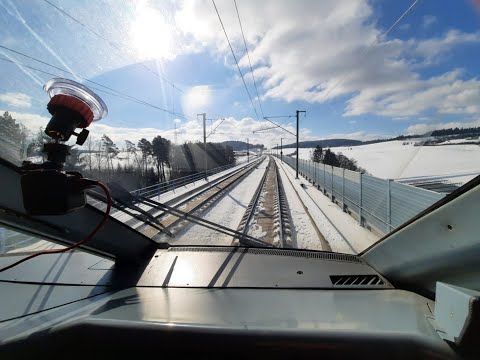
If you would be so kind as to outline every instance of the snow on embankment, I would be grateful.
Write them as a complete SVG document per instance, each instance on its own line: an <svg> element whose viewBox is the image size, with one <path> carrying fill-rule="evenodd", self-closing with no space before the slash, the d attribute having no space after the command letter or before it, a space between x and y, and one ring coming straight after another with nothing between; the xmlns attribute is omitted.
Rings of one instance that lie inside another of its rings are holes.
<svg viewBox="0 0 480 360"><path fill-rule="evenodd" d="M396 179L416 177L437 177L464 174L464 176L450 179L454 182L466 182L473 178L476 174L480 174L480 146L476 145L425 146L414 146L414 141L407 141L405 146L403 141L390 141L375 144L347 147L336 147L330 149L336 153L342 153L346 156L356 160L359 166L366 169L371 175L386 179ZM309 159L313 149L300 149L300 158ZM289 153L290 148L284 152Z"/></svg>

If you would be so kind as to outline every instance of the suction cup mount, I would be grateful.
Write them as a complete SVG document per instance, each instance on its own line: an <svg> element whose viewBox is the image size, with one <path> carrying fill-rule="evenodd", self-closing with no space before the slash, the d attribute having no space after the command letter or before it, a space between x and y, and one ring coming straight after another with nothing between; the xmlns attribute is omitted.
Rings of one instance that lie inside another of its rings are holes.
<svg viewBox="0 0 480 360"><path fill-rule="evenodd" d="M98 121L109 113L107 107L101 98L85 86L72 80L60 78L53 78L46 83L44 89L48 94L50 98L47 108L52 117L46 127L45 132L50 138L54 139L57 145L45 144L43 151L47 153L49 161L54 162L58 165L63 165L65 158L69 153L68 148L63 144L57 143L68 141L72 135L77 137L76 144L83 145L89 135L89 131L85 129L94 121ZM83 128L79 133L74 131L78 128Z"/></svg>

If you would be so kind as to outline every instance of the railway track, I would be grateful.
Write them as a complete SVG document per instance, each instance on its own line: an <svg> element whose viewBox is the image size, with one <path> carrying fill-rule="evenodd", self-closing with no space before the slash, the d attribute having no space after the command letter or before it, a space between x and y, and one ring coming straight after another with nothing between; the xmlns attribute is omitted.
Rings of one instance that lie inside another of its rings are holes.
<svg viewBox="0 0 480 360"><path fill-rule="evenodd" d="M274 246L283 248L292 247L292 234L290 226L291 224L287 203L280 176L275 161L270 156L268 166L253 196L237 229L241 233L252 236ZM236 244L238 240L232 242Z"/></svg>
<svg viewBox="0 0 480 360"><path fill-rule="evenodd" d="M255 161L250 164L245 165L240 168L219 177L212 181L206 183L200 186L198 186L189 191L184 192L172 198L165 194L167 199L161 200L164 204L175 207L180 206L191 200L194 197L215 186L224 180L234 175L255 163ZM139 228L145 222L145 218L132 213L130 210L123 207L117 208L112 209L111 216L135 229ZM138 204L137 211L138 213L143 212L154 217L156 217L163 213L163 212L149 205L142 204ZM104 201L97 201L94 199L89 199L90 204L98 208L104 209ZM180 190L181 193L181 189L174 189L174 192ZM153 195L152 199L158 197ZM160 200L159 196L156 200Z"/></svg>
<svg viewBox="0 0 480 360"><path fill-rule="evenodd" d="M210 182L178 196L160 203L147 198L132 201L131 206L126 209L118 208L129 216L126 223L148 237L158 242L172 242L174 237L181 238L182 234L190 228L187 224L198 224L195 219L203 218L203 213L212 208L238 184L256 169L266 158L262 157L256 161ZM241 243L240 238L246 244L249 240L251 245L272 246L286 248L297 247L297 231L292 226L295 216L290 211L284 187L280 173L281 169L273 158L269 157L266 169L250 201L236 230L234 225L229 229L220 222L209 222L206 227L216 231L220 228L227 237L225 240L230 241L235 245ZM329 245L319 230L305 205L297 193L298 198L302 204L305 214L309 217L321 243L322 250L331 250ZM143 213L133 210L134 207L141 208Z"/></svg>
<svg viewBox="0 0 480 360"><path fill-rule="evenodd" d="M175 219L172 220L172 215L168 215L163 209L153 204L135 199L129 199L124 202L112 193L114 200L112 215L111 216L152 238L167 227L172 227ZM168 206L191 213L195 212L202 205L206 205L207 199L212 200L216 193L226 189L244 175L258 166L266 157L262 157L230 173L221 176L213 181L207 183L167 200L161 202ZM105 197L101 194L95 191L89 191L89 204L103 211L105 208ZM167 217L166 224L161 222Z"/></svg>
<svg viewBox="0 0 480 360"><path fill-rule="evenodd" d="M281 170L285 173L285 177L291 185L291 186L295 193L305 213L308 217L312 226L316 233L317 237L321 244L321 246L323 251L332 251L330 244L329 244L318 227L311 214L308 208L295 188L293 184L282 165L279 167L277 167L277 171L280 171L281 166ZM332 226L334 226L333 223Z"/></svg>
<svg viewBox="0 0 480 360"><path fill-rule="evenodd" d="M212 206L220 200L234 185L239 183L244 178L250 174L265 158L260 159L214 183L198 192L181 200L176 202L172 207L189 215L199 216L204 211ZM158 241L163 241L161 237L166 235L164 233L171 234L170 237L175 237L188 222L184 217L181 217L161 211L155 211L155 220L160 223L163 231L148 224L144 223L137 227L136 229L153 240ZM168 242L168 237L164 240Z"/></svg>

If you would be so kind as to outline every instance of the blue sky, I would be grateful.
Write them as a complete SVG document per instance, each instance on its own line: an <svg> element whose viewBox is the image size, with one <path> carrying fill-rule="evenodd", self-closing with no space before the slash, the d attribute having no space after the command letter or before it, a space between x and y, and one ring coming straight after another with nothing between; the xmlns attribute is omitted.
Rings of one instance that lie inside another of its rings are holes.
<svg viewBox="0 0 480 360"><path fill-rule="evenodd" d="M294 138L280 129L253 133L270 125L262 120L261 104L264 116L294 115L296 109L308 111L301 119L301 138L306 140L329 137L368 139L408 133L421 133L438 128L454 126L480 126L480 83L477 64L480 57L480 13L471 0L419 1L412 10L386 37L382 36L413 2L393 0L378 1L273 1L237 0L260 97L258 101L245 51L233 0L220 0L216 2L256 107L258 120L247 95L211 1L76 1L40 0L22 1L0 0L0 57L7 60L0 60L0 111L9 111L33 133L48 121L47 98L41 87L51 76L42 71L81 82L96 89L109 108L109 116L92 126L92 131L100 136L105 132L122 146L125 139L136 141L141 137L153 138L157 133L174 140L176 125L178 142L201 140L202 128L195 114L206 111L210 126L216 127L221 118L226 118L209 141L242 140L275 145L280 137ZM11 51L19 52L70 72L66 73ZM91 29L95 34L50 5L57 6ZM125 96L132 96L158 108L126 100ZM284 125L294 133L294 120L286 118ZM117 96L111 95L112 91L90 83L86 79L114 89ZM147 67L160 75L154 75Z"/></svg>

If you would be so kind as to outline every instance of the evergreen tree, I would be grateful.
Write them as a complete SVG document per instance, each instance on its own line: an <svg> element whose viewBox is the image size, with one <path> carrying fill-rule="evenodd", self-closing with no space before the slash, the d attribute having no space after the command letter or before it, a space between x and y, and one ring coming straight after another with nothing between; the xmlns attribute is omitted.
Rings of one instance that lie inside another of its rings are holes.
<svg viewBox="0 0 480 360"><path fill-rule="evenodd" d="M312 161L318 163L319 163L323 161L323 151L321 146L319 145L317 145L312 155Z"/></svg>
<svg viewBox="0 0 480 360"><path fill-rule="evenodd" d="M170 162L171 142L168 140L160 136L156 136L152 142L152 154L154 158L157 169L157 173L159 181L166 181L165 171L165 167L170 167Z"/></svg>
<svg viewBox="0 0 480 360"><path fill-rule="evenodd" d="M4 114L0 116L0 156L10 161L17 162L24 159L26 155L27 145L27 137L28 133L26 127L22 124L16 122L9 112L4 112Z"/></svg>
<svg viewBox="0 0 480 360"><path fill-rule="evenodd" d="M325 152L323 162L327 165L338 167L340 164L338 160L336 155L329 149L328 148Z"/></svg>
<svg viewBox="0 0 480 360"><path fill-rule="evenodd" d="M148 159L148 158L152 153L152 145L147 139L143 138L138 142L137 146L140 150L142 154L142 173L145 174L147 173Z"/></svg>

